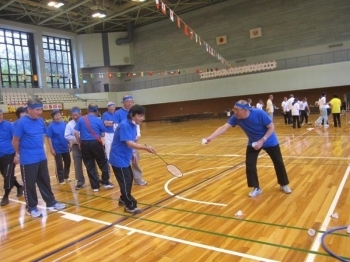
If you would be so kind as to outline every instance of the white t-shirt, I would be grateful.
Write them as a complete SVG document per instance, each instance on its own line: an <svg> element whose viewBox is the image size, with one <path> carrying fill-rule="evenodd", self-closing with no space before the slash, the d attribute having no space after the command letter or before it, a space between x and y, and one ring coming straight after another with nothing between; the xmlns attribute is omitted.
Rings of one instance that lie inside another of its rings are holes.
<svg viewBox="0 0 350 262"><path fill-rule="evenodd" d="M281 105L283 110L283 112L287 112L288 110L288 101L283 101Z"/></svg>
<svg viewBox="0 0 350 262"><path fill-rule="evenodd" d="M300 106L298 102L296 102L296 104L295 102L293 106L292 104L292 110L291 108L292 112L292 115L295 116L299 116L299 114Z"/></svg>
<svg viewBox="0 0 350 262"><path fill-rule="evenodd" d="M258 103L257 102L256 107L257 109L261 109L262 111L263 107L262 104Z"/></svg>
<svg viewBox="0 0 350 262"><path fill-rule="evenodd" d="M292 109L292 103L293 103L295 98L294 97L290 97L292 98L289 98L287 102L288 102L288 111Z"/></svg>

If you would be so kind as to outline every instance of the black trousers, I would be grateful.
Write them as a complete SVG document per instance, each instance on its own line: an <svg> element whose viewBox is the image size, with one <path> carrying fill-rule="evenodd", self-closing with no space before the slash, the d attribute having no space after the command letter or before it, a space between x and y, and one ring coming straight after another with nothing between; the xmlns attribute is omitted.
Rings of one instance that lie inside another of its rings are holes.
<svg viewBox="0 0 350 262"><path fill-rule="evenodd" d="M37 184L42 197L48 207L53 205L57 203L51 189L49 173L47 163L47 159L37 163L25 165L20 165L21 173L24 185L24 193L25 199L27 206L27 210L30 211L37 207L38 203L36 188L36 184Z"/></svg>
<svg viewBox="0 0 350 262"><path fill-rule="evenodd" d="M288 112L285 112L283 113L284 119L285 124L288 124Z"/></svg>
<svg viewBox="0 0 350 262"><path fill-rule="evenodd" d="M334 125L336 128L337 126L341 127L340 113L332 113L333 117Z"/></svg>
<svg viewBox="0 0 350 262"><path fill-rule="evenodd" d="M287 120L288 124L292 124L292 114L290 109L287 113Z"/></svg>
<svg viewBox="0 0 350 262"><path fill-rule="evenodd" d="M256 168L258 156L261 150L262 149L256 150L252 146L247 146L246 153L246 174L248 187L260 188L259 183L257 172L257 166ZM290 184L288 178L282 157L279 145L275 145L277 146L263 148L267 153L270 157L273 163L277 178L277 182L282 186Z"/></svg>
<svg viewBox="0 0 350 262"><path fill-rule="evenodd" d="M296 128L296 124L299 129L300 127L299 115L294 115L292 116L293 120L293 128Z"/></svg>
<svg viewBox="0 0 350 262"><path fill-rule="evenodd" d="M99 182L100 180L96 171L95 160L102 173L102 184L109 184L110 174L108 162L103 145L96 140L90 140L88 141L81 141L81 145L82 157L84 164L87 170L88 175L92 189L97 189L100 187Z"/></svg>
<svg viewBox="0 0 350 262"><path fill-rule="evenodd" d="M306 111L307 110L301 110L300 113L300 121L301 125L304 121L305 118L305 122L307 125L308 121L308 115Z"/></svg>
<svg viewBox="0 0 350 262"><path fill-rule="evenodd" d="M137 207L137 202L135 198L131 195L131 191L133 182L133 173L131 167L131 166L124 168L116 167L112 166L113 171L118 182L120 189L121 194L120 198L125 204L126 208L131 209L133 209Z"/></svg>
<svg viewBox="0 0 350 262"><path fill-rule="evenodd" d="M59 153L55 155L56 169L56 173L59 183L64 182L64 179L68 179L69 177L71 161L70 153L68 152L64 153Z"/></svg>
<svg viewBox="0 0 350 262"><path fill-rule="evenodd" d="M8 154L10 155L5 155L1 157L0 158L0 171L2 175L4 178L4 189L7 190L11 190L13 187L16 179L14 175L15 164L13 163L15 154Z"/></svg>

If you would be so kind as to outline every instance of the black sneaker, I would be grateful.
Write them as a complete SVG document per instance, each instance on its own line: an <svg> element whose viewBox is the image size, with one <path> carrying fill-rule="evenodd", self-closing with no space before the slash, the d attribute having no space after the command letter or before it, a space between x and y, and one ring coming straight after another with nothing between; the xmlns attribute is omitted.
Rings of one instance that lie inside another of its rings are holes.
<svg viewBox="0 0 350 262"><path fill-rule="evenodd" d="M23 196L23 191L24 189L22 185L21 187L17 188L17 197L19 197Z"/></svg>
<svg viewBox="0 0 350 262"><path fill-rule="evenodd" d="M136 208L130 209L126 207L124 209L125 212L132 213L134 215L141 213L142 213L143 210L139 208Z"/></svg>
<svg viewBox="0 0 350 262"><path fill-rule="evenodd" d="M79 190L85 186L83 185L76 185L75 190Z"/></svg>
<svg viewBox="0 0 350 262"><path fill-rule="evenodd" d="M9 200L8 197L3 197L0 204L1 206L5 206L9 204Z"/></svg>

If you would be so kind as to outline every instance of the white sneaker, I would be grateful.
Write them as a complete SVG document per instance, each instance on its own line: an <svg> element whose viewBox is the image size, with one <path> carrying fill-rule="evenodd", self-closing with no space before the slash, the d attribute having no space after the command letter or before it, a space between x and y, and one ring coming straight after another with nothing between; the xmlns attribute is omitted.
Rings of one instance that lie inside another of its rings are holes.
<svg viewBox="0 0 350 262"><path fill-rule="evenodd" d="M259 188L254 188L253 191L252 191L248 194L250 197L254 197L261 194L262 192L263 191Z"/></svg>
<svg viewBox="0 0 350 262"><path fill-rule="evenodd" d="M285 186L280 186L281 191L282 191L287 194L289 194L293 191L287 186L289 185L283 185Z"/></svg>

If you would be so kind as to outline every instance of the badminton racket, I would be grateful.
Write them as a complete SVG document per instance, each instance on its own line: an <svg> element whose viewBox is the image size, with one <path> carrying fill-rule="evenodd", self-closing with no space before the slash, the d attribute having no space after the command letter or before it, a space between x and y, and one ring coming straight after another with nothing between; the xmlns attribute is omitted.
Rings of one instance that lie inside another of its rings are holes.
<svg viewBox="0 0 350 262"><path fill-rule="evenodd" d="M175 177L182 177L183 175L182 171L177 167L174 165L167 163L161 156L156 153L154 154L157 155L166 165L166 167L169 173ZM148 146L146 143L145 146Z"/></svg>

